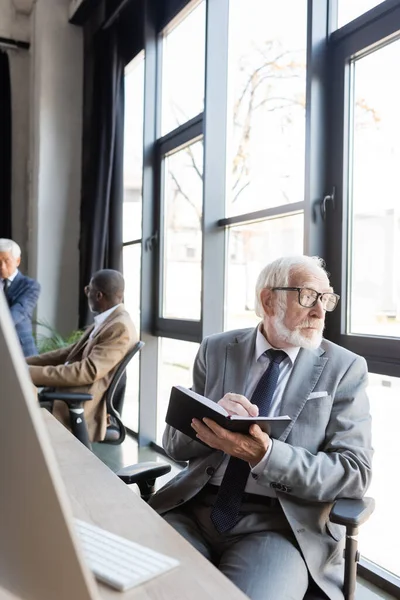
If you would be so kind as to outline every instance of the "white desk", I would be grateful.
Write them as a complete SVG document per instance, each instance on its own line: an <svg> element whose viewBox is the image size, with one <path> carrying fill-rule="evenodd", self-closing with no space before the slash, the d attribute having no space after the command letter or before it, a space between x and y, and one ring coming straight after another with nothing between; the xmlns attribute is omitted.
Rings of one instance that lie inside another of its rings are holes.
<svg viewBox="0 0 400 600"><path fill-rule="evenodd" d="M178 559L181 563L179 567L137 588L125 593L120 593L100 584L101 596L107 600L190 600L212 600L229 598L229 600L245 600L247 597L175 531L91 452L79 442L57 421L44 409L43 414L61 473L72 505L72 509L75 516L93 523L115 533Z"/></svg>

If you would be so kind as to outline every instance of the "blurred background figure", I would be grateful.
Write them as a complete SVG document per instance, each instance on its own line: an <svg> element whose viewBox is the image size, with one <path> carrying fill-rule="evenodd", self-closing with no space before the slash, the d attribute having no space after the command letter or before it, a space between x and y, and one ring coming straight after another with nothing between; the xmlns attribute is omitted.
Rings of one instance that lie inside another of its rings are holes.
<svg viewBox="0 0 400 600"><path fill-rule="evenodd" d="M120 363L137 342L139 338L132 320L123 305L125 282L121 273L110 268L95 272L85 290L89 307L94 316L94 323L83 332L81 338L71 345L27 359L30 375L34 384L38 387L50 387L57 391L88 393L93 397L91 401L85 403L84 413L89 435L91 441L100 441L105 438L108 421L105 394ZM52 414L68 428L70 424L69 411L64 401L55 400Z"/></svg>
<svg viewBox="0 0 400 600"><path fill-rule="evenodd" d="M21 259L21 250L17 243L10 239L0 238L0 285L4 291L21 345L25 357L37 354L37 350L32 333L32 317L40 292L40 286L38 282L30 278L23 275L18 269Z"/></svg>

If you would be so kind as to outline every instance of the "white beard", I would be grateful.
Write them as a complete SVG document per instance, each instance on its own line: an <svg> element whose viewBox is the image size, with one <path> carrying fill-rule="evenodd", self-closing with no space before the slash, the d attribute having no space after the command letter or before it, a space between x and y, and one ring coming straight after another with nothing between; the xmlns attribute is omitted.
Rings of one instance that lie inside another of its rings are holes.
<svg viewBox="0 0 400 600"><path fill-rule="evenodd" d="M301 347L307 349L317 349L322 343L323 325L318 329L315 329L312 333L311 338L302 334L302 327L307 326L309 320L305 320L301 327L299 327L294 330L288 329L284 324L284 319L285 313L283 307L278 307L277 313L271 320L276 333L279 338L286 343L294 347ZM311 325L315 326L315 320L313 320Z"/></svg>

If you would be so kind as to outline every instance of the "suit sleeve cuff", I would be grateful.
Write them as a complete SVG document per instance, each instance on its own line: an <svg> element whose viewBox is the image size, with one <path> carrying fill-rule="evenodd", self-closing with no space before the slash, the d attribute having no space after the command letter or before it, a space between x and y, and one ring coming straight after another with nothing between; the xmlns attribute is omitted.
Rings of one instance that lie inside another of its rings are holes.
<svg viewBox="0 0 400 600"><path fill-rule="evenodd" d="M263 472L268 462L269 457L272 450L272 448L273 442L271 438L271 441L266 452L264 456L260 461L255 467L251 468L251 473L254 474L258 475Z"/></svg>

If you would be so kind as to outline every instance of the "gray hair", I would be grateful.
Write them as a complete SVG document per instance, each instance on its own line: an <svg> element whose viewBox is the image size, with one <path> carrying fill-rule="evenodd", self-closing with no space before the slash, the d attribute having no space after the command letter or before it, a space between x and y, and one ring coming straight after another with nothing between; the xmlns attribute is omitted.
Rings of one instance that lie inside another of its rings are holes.
<svg viewBox="0 0 400 600"><path fill-rule="evenodd" d="M290 277L294 271L305 269L313 272L319 275L323 274L329 276L325 268L325 260L316 256L311 257L309 256L300 255L298 256L290 256L279 258L265 266L259 275L256 283L255 294L255 312L261 319L265 315L260 296L263 289L277 287L287 287L290 281Z"/></svg>
<svg viewBox="0 0 400 600"><path fill-rule="evenodd" d="M21 254L21 250L19 245L15 242L13 240L4 238L0 238L0 252L10 252L15 259L16 259L20 258Z"/></svg>

